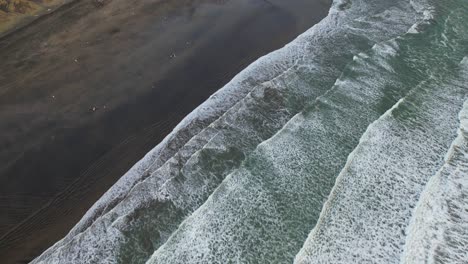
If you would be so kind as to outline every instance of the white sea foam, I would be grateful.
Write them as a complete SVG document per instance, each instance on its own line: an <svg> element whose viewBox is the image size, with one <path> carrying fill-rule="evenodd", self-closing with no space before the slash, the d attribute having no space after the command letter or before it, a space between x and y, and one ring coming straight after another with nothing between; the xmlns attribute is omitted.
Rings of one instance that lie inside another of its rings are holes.
<svg viewBox="0 0 468 264"><path fill-rule="evenodd" d="M319 221L309 236L305 244L296 258L296 263L399 263L404 247L407 227L414 208L427 182L443 163L443 157L449 147L457 128L457 113L461 109L468 91L466 79L466 70L449 76L445 81L433 79L423 83L408 96L369 127L361 139L358 146L349 157L346 165L341 172L330 196L321 213Z"/></svg>
<svg viewBox="0 0 468 264"><path fill-rule="evenodd" d="M311 108L295 116L276 135L260 144L257 149L238 170L229 175L204 204L186 220L164 245L159 248L147 263L211 263L231 261L240 263L259 262L282 263L293 258L295 249L299 250L303 237L303 232L307 233L331 187L334 175L338 172L345 160L348 152L369 122L379 116L379 104L390 86L404 94L404 86L394 72L404 73L404 69L396 69L388 63L398 54L398 46L392 41L378 45L367 54L356 56L332 89L318 99ZM372 78L377 75L381 77L378 81Z"/></svg>
<svg viewBox="0 0 468 264"><path fill-rule="evenodd" d="M118 203L127 196L134 187L167 161L193 137L202 132L211 123L233 106L259 84L271 80L285 72L294 65L295 61L302 57L303 46L306 45L304 37L311 34L310 32L300 36L294 41L288 44L283 48L273 52L258 59L234 77L229 83L212 95L201 105L194 110L182 120L164 140L149 152L113 185L87 212L76 226L70 231L68 235L46 251L35 261L38 261L54 251L58 250L76 236L83 232L94 222L103 215L108 212ZM200 147L204 145L203 143L197 145Z"/></svg>
<svg viewBox="0 0 468 264"><path fill-rule="evenodd" d="M408 234L401 263L466 263L468 259L468 252L467 248L468 242L468 144L467 140L468 124L468 101L466 101L462 110L459 115L460 125L457 136L446 155L444 164L441 168L429 181L419 201L407 230ZM466 68L465 72L468 73L468 61L466 56L460 65ZM468 85L468 78L464 83Z"/></svg>
<svg viewBox="0 0 468 264"><path fill-rule="evenodd" d="M73 230L66 237L44 253L37 261L45 259L48 254L56 254L56 250L63 250L63 245L76 246L72 239L78 241L90 225L110 210L130 193L139 183L159 169L173 155L192 137L197 137L188 142L191 146L181 150L199 148L206 144L211 138L209 129L202 128L225 112L260 83L266 83L274 81L276 77L286 72L298 62L305 54L304 49L308 47L308 38L315 33L310 31L300 36L294 41L283 48L259 59L240 73L228 84L213 95L209 99L190 114L157 146L151 151L117 182L86 214ZM85 242L96 247L103 241L98 237L94 237L94 242ZM108 232L112 240L122 240L116 238L121 235L118 231L115 236ZM128 212L133 209L131 205L127 205ZM145 201L143 196L141 201L137 201L138 205ZM203 140L203 131L208 136ZM100 233L96 229L91 233ZM170 171L164 176L170 176ZM196 136L199 131L202 135ZM106 230L101 230L104 235Z"/></svg>
<svg viewBox="0 0 468 264"><path fill-rule="evenodd" d="M121 246L131 240L125 232L132 232L131 225L138 220L138 212L155 201L164 203L170 201L175 213L195 210L211 191L206 187L217 183L204 174L197 174L201 158L201 150L224 150L235 142L222 142L227 134L219 133L220 123L226 123L230 133L241 135L252 136L251 129L253 123L243 124L239 118L233 122L234 112L242 113L249 107L245 102L255 100L264 96L267 87L271 87L279 93L285 92L289 94L287 98L300 106L287 106L295 111L301 110L301 104L296 102L301 96L305 99L313 98L327 89L311 89L314 85L318 87L335 78L350 55L361 51L371 44L402 34L418 18L403 4L386 4L382 7L367 7L366 1L341 1L335 3L328 17L282 49L259 59L238 75L233 80L185 118L164 141L151 151L112 187L88 212L76 227L63 239L34 261L38 263L70 263L79 260L83 263L101 262L115 263L120 252ZM177 221L161 224L162 228L157 234L163 243L177 226ZM180 179L174 176L180 171L188 171L195 176L180 185ZM275 121L277 111L259 114ZM391 70L390 66L380 63L381 67ZM355 96L356 101L366 102L359 96ZM149 218L147 224L156 225ZM383 53L392 51L391 46ZM286 122L278 120L278 125ZM332 102L321 101L326 105Z"/></svg>

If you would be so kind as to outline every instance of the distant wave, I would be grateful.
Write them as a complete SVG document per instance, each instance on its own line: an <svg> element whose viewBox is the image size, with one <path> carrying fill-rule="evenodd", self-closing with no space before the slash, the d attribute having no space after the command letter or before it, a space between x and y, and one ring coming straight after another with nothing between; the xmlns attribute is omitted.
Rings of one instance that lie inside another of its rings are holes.
<svg viewBox="0 0 468 264"><path fill-rule="evenodd" d="M465 107L468 85L467 51L468 37L468 2L461 0L396 0L343 0L334 2L328 16L288 45L257 60L190 114L158 145L117 182L87 213L68 235L37 258L32 263L287 263L430 263L442 260L464 263L467 257L460 245L467 247L466 213L463 209L466 193L466 156L463 151ZM435 220L430 215L442 215Z"/></svg>
<svg viewBox="0 0 468 264"><path fill-rule="evenodd" d="M465 102L459 116L460 124L457 137L453 142L445 158L444 164L436 174L430 178L423 191L411 219L410 224L407 228L406 242L402 259L404 263L425 263L435 260L445 263L462 263L468 261L468 253L466 249L468 244L468 179L467 174L468 158L468 101ZM461 64L464 75L457 85L466 86L468 79L468 57L465 57Z"/></svg>

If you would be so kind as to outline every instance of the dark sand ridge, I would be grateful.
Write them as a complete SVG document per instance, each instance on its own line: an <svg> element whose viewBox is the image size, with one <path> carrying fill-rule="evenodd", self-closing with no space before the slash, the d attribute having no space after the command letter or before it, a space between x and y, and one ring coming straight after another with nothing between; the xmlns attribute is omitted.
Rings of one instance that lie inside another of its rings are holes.
<svg viewBox="0 0 468 264"><path fill-rule="evenodd" d="M30 23L39 17L47 14L52 12L63 5L71 2L75 0L0 0L0 37L10 33ZM92 0L94 1L102 1L100 0ZM99 2L95 3L99 5Z"/></svg>
<svg viewBox="0 0 468 264"><path fill-rule="evenodd" d="M92 204L121 176L148 151L160 142L181 119L256 58L282 46L323 18L329 7L326 0L272 0L268 1L256 0L114 0L99 9L91 1L81 0L37 20L32 24L0 40L0 262L5 263L19 263L29 261L66 234Z"/></svg>

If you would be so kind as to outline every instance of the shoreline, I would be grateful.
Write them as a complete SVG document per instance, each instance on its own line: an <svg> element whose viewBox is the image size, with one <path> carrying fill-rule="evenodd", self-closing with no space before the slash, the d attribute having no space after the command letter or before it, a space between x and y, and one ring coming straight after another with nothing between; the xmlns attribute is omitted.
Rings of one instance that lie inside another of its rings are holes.
<svg viewBox="0 0 468 264"><path fill-rule="evenodd" d="M307 1L291 1L292 11L258 2L240 1L194 1L176 1L169 3L158 1L145 1L133 9L120 10L125 3L116 0L101 8L93 10L89 3L80 2L46 16L12 34L0 39L2 65L0 69L7 73L0 81L0 117L8 123L0 127L0 132L7 136L7 142L0 142L6 151L0 154L0 159L11 165L0 167L1 198L0 208L7 213L1 220L0 259L7 259L13 263L29 261L65 235L95 201L133 165L155 146L189 113L244 68L259 57L284 45L322 19L328 13L328 5ZM5 230L5 222L21 223ZM18 208L28 208L29 212L18 212ZM316 6L317 11L312 10L306 9ZM111 18L101 24L103 18Z"/></svg>

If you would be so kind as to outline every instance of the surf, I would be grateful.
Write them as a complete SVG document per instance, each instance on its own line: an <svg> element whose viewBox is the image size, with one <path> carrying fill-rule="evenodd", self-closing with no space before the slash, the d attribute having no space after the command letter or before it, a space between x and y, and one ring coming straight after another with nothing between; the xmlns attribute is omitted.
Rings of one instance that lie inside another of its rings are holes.
<svg viewBox="0 0 468 264"><path fill-rule="evenodd" d="M457 116L467 95L461 60L466 56L465 3L453 0L441 4L430 1L338 0L333 2L328 16L283 48L261 58L248 67L185 118L165 139L132 168L94 205L66 237L35 259L32 263L185 263L240 262L245 263L296 262L300 263L365 261L371 259L377 262L398 262L406 248L402 245L415 243L406 230L420 196L430 178L443 164L443 153L447 152L456 134ZM388 214L396 216L382 222ZM422 132L429 136L424 142ZM382 190L382 195L372 190Z"/></svg>

